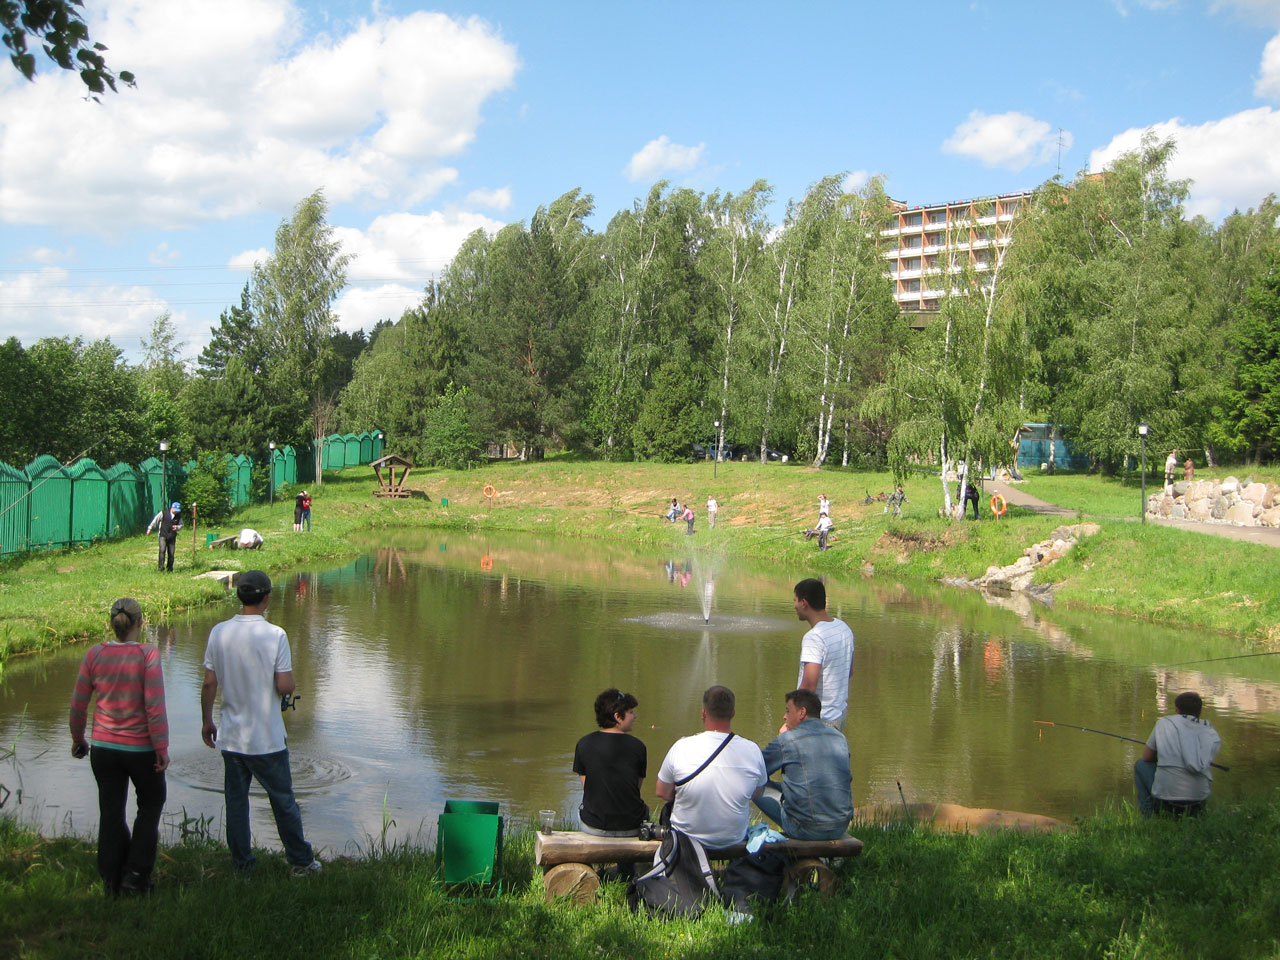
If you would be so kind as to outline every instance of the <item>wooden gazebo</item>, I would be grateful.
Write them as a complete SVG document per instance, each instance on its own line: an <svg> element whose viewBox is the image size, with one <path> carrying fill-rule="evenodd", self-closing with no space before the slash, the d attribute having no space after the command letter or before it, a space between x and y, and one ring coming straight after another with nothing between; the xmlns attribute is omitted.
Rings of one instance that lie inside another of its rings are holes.
<svg viewBox="0 0 1280 960"><path fill-rule="evenodd" d="M403 487L413 466L410 461L396 454L389 454L371 462L380 486L372 491L375 497L388 498L409 498L412 494ZM401 468L402 472L397 480L396 467ZM383 477L383 467L387 468L387 477Z"/></svg>

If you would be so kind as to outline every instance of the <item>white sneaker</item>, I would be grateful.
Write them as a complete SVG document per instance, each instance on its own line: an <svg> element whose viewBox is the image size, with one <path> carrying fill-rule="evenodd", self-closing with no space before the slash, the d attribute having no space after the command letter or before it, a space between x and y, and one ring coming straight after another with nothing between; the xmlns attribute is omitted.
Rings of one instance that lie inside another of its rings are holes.
<svg viewBox="0 0 1280 960"><path fill-rule="evenodd" d="M310 863L304 866L294 866L292 869L292 877L297 878L307 877L318 874L323 870L321 861L317 859L313 859Z"/></svg>

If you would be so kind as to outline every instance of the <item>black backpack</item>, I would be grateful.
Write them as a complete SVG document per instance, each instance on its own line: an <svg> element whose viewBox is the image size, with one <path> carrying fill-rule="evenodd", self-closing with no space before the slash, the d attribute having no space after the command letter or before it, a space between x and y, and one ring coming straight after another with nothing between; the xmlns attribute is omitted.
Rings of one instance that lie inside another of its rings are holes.
<svg viewBox="0 0 1280 960"><path fill-rule="evenodd" d="M753 914L760 908L771 904L780 899L783 891L788 863L785 855L766 846L756 852L734 860L726 867L721 877L721 886L726 906L738 912Z"/></svg>
<svg viewBox="0 0 1280 960"><path fill-rule="evenodd" d="M698 918L709 903L720 903L720 895L710 863L700 842L676 829L668 829L655 856L653 868L627 885L627 900L634 911L642 906L650 913L669 917Z"/></svg>

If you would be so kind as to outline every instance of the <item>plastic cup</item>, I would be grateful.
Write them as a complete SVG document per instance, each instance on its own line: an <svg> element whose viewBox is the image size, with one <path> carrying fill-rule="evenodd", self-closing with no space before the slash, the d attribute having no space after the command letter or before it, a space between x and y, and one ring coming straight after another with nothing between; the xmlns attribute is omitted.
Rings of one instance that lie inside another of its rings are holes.
<svg viewBox="0 0 1280 960"><path fill-rule="evenodd" d="M550 834L553 832L557 815L556 810L544 809L539 811L539 822L541 834Z"/></svg>

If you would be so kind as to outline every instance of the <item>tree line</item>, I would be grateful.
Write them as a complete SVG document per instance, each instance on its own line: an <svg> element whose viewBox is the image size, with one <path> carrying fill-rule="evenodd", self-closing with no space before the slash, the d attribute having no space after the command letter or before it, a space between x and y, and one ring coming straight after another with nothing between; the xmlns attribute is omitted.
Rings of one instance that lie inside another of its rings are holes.
<svg viewBox="0 0 1280 960"><path fill-rule="evenodd" d="M939 308L918 331L899 313L886 267L894 208L879 179L850 190L840 175L822 178L771 223L772 188L762 180L739 193L702 193L660 182L599 231L589 228L593 197L576 188L494 234L473 233L412 309L364 334L339 332L331 307L345 285L347 260L332 234L322 193L305 198L276 232L274 250L223 314L195 364L184 363L168 317L157 319L140 365L125 365L114 345L57 339L0 346L0 458L16 462L41 451L67 458L95 439L121 461L148 455L163 434L179 452L255 451L269 440L301 444L330 432L381 428L390 449L427 464L457 465L482 456L487 443L503 443L529 459L564 449L608 459L679 460L701 447L765 461L782 453L803 462L960 468L962 463L1005 464L1021 423L1063 424L1073 445L1102 470L1121 468L1138 450L1137 423L1146 421L1155 447L1200 451L1205 460L1273 457L1280 434L1280 206L1273 195L1215 225L1185 214L1188 185L1167 174L1174 143L1149 138L1102 173L1043 183L982 257L954 245L931 284L944 288Z"/></svg>

